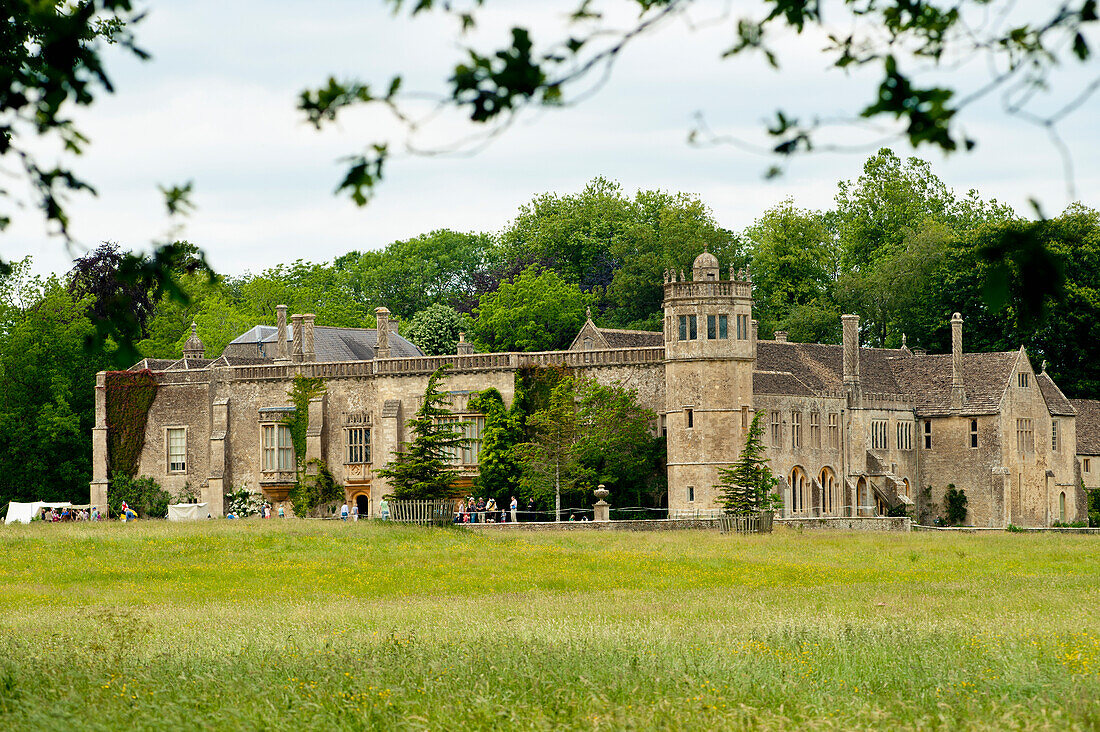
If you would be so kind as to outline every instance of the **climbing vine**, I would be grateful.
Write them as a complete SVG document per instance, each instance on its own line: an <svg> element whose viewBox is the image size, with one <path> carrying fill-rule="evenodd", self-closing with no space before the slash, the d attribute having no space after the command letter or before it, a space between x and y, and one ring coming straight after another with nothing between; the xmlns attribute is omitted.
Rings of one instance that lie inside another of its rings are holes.
<svg viewBox="0 0 1100 732"><path fill-rule="evenodd" d="M306 441L309 422L309 405L311 400L325 392L325 387L322 379L304 376L300 374L294 377L288 396L294 407L293 412L282 421L290 428L292 443L295 451L296 473L299 483L306 460Z"/></svg>
<svg viewBox="0 0 1100 732"><path fill-rule="evenodd" d="M144 443L148 412L156 396L157 383L151 371L147 369L136 372L124 371L107 372L105 381L106 393L107 460L109 475L121 474L133 479L137 472L139 459Z"/></svg>

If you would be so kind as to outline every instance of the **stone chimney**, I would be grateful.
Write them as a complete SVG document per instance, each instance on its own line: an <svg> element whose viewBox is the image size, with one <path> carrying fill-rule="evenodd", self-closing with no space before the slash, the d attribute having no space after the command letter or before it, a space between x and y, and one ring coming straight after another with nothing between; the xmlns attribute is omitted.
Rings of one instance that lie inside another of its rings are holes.
<svg viewBox="0 0 1100 732"><path fill-rule="evenodd" d="M296 363L302 362L303 358L303 316L299 314L295 314L291 316L293 335L292 361Z"/></svg>
<svg viewBox="0 0 1100 732"><path fill-rule="evenodd" d="M457 355L466 355L474 353L473 345L465 340L465 332L460 332L457 347Z"/></svg>
<svg viewBox="0 0 1100 732"><path fill-rule="evenodd" d="M788 335L787 331L775 331L774 336L775 341L781 343L786 343Z"/></svg>
<svg viewBox="0 0 1100 732"><path fill-rule="evenodd" d="M316 357L314 337L314 330L315 314L305 314L302 316L303 322L303 335L302 339L303 361L308 362L312 362L316 361Z"/></svg>
<svg viewBox="0 0 1100 732"><path fill-rule="evenodd" d="M399 318L394 316L389 319L389 334L398 334L399 330Z"/></svg>
<svg viewBox="0 0 1100 732"><path fill-rule="evenodd" d="M858 394L860 383L860 353L859 330L859 315L845 314L842 318L843 363L842 368L843 380L846 390L851 394Z"/></svg>
<svg viewBox="0 0 1100 732"><path fill-rule="evenodd" d="M289 362L287 343L287 307L284 303L277 306L277 337L275 355L275 363L284 363Z"/></svg>
<svg viewBox="0 0 1100 732"><path fill-rule="evenodd" d="M390 358L389 335L390 331L389 320L389 310L383 306L376 308L375 312L376 316L376 326L377 340L375 350L375 354L376 358Z"/></svg>
<svg viewBox="0 0 1100 732"><path fill-rule="evenodd" d="M951 401L952 409L962 409L966 400L962 369L963 353L962 332L963 320L960 313L956 312L952 316L951 320L952 342L952 368Z"/></svg>
<svg viewBox="0 0 1100 732"><path fill-rule="evenodd" d="M751 340L752 358L756 360L757 354L758 326L758 321L754 319L751 322Z"/></svg>

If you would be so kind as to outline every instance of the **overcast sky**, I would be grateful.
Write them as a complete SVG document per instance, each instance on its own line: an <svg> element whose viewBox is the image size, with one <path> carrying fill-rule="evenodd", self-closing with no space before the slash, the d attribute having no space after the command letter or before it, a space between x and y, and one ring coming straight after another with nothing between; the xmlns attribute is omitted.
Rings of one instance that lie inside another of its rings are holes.
<svg viewBox="0 0 1100 732"><path fill-rule="evenodd" d="M731 41L732 20L723 18L727 3L700 3L688 22L679 19L628 49L601 91L569 110L532 113L476 156L394 159L373 203L362 209L333 192L344 171L339 160L393 127L378 113L353 113L319 134L295 110L297 94L331 76L360 78L381 85L395 73L405 73L407 89L439 92L459 53L453 21L438 17L396 18L380 0L148 2L149 14L136 30L139 42L154 58L144 63L110 51L107 64L118 91L77 114L78 125L93 142L74 168L100 191L97 198L77 197L70 206L73 232L86 248L108 239L138 250L165 233L167 225L157 185L194 180L196 208L181 236L204 248L216 270L233 275L299 259L324 262L353 249L367 250L438 228L499 232L522 205L541 191L576 192L596 175L618 180L626 190L659 189L697 193L726 228L741 230L768 207L788 197L810 209L830 206L839 179L856 178L876 139L869 130L845 129L837 139L865 146L862 152L822 154L796 160L782 178L762 180L769 159L728 146L703 148L686 143L694 113L702 112L714 130L754 141L776 108L825 116L850 116L872 98L873 76L825 71L821 34L782 40L781 71L771 71L758 59L717 60ZM974 188L1027 214L1032 196L1052 215L1070 202L1062 162L1043 129L1003 114L999 97L968 109L964 127L981 142L976 152L945 157L927 147L919 151L951 188ZM1075 197L1094 207L1100 204L1100 145L1096 132L1100 98L1096 96L1058 128L1073 153ZM71 257L32 211L23 211L3 237L3 257L13 259L32 254L38 271L66 271ZM502 44L512 23L518 21L551 35L565 5L497 1L482 16L477 40ZM1096 62L1084 68L1075 63L1058 77L1050 96L1038 98L1036 110L1054 109L1097 74ZM987 78L987 68L976 60L950 72L951 83L970 90ZM451 140L469 132L458 120L443 117L422 143ZM899 142L892 145L903 156L913 152Z"/></svg>

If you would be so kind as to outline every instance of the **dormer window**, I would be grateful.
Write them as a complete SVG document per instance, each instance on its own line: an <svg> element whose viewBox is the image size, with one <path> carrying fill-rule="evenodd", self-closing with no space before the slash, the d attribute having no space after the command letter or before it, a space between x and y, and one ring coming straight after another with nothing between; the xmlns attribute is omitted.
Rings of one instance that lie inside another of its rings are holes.
<svg viewBox="0 0 1100 732"><path fill-rule="evenodd" d="M589 337L585 337L583 340L583 346L585 351L590 351L594 350L594 342L593 338Z"/></svg>

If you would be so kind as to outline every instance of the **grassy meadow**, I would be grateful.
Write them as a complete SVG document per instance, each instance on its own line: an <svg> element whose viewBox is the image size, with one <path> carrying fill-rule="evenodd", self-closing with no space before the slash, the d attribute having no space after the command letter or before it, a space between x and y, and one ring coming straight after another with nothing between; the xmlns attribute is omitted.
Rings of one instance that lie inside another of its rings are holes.
<svg viewBox="0 0 1100 732"><path fill-rule="evenodd" d="M952 728L1100 728L1100 537L1075 535L815 534L779 530L771 536L731 537L708 532L492 534L359 523L249 520L192 524L0 526L0 729L519 729Z"/></svg>

